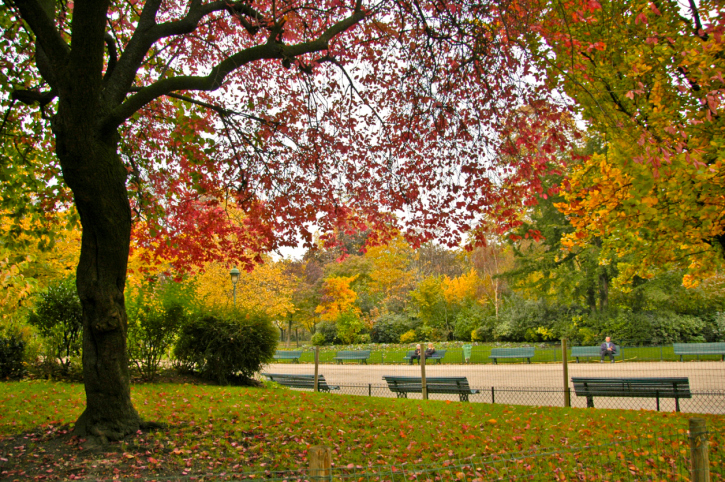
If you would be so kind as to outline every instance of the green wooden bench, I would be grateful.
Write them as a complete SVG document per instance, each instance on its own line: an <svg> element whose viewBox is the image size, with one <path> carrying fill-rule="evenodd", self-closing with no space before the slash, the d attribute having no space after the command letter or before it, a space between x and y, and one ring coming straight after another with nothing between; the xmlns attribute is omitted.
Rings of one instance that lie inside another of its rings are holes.
<svg viewBox="0 0 725 482"><path fill-rule="evenodd" d="M447 394L458 394L461 402L469 402L469 395L480 393L480 390L470 388L466 377L426 377L426 385L428 394L436 393ZM407 393L422 393L422 384L421 377L399 376L382 376L387 383L390 390L396 394L397 398L407 398Z"/></svg>
<svg viewBox="0 0 725 482"><path fill-rule="evenodd" d="M426 357L426 359L435 360L437 364L440 364L442 359L445 355L447 350L436 350L436 352L432 355L428 357ZM415 350L411 350L409 351L408 351L404 358L404 360L406 360L410 361L412 356L415 354Z"/></svg>
<svg viewBox="0 0 725 482"><path fill-rule="evenodd" d="M697 355L699 360L699 355L721 355L723 361L725 361L725 342L714 342L710 343L673 343L674 353L680 356L680 360L682 363L684 355Z"/></svg>
<svg viewBox="0 0 725 482"><path fill-rule="evenodd" d="M676 412L680 411L679 400L683 398L691 398L691 394L688 377L668 378L592 378L572 377L576 395L587 397L587 408L594 408L593 397L621 397L656 398L658 412L660 408L660 398L674 398L676 402Z"/></svg>
<svg viewBox="0 0 725 482"><path fill-rule="evenodd" d="M277 350L274 355L272 359L279 360L291 360L295 363L299 363L299 359L302 355L302 351L283 351Z"/></svg>
<svg viewBox="0 0 725 482"><path fill-rule="evenodd" d="M529 364L531 363L531 359L535 354L535 349L531 347L521 347L519 348L496 348L492 349L489 358L493 359L494 364L497 364L497 358L526 358Z"/></svg>
<svg viewBox="0 0 725 482"><path fill-rule="evenodd" d="M601 346L577 346L571 348L571 356L576 358L578 364L580 362L579 357L601 357ZM614 349L613 354L615 357L619 355L619 346L614 345Z"/></svg>
<svg viewBox="0 0 725 482"><path fill-rule="evenodd" d="M262 373L261 375L266 377L271 381L275 382L281 385L293 388L314 389L314 375L286 374L278 374ZM330 392L332 390L339 390L340 386L328 385L323 375L318 375L318 391Z"/></svg>
<svg viewBox="0 0 725 482"><path fill-rule="evenodd" d="M370 357L371 350L359 350L355 351L342 351L336 352L334 359L338 364L344 363L342 362L348 360L359 361L360 364L367 364L367 361Z"/></svg>

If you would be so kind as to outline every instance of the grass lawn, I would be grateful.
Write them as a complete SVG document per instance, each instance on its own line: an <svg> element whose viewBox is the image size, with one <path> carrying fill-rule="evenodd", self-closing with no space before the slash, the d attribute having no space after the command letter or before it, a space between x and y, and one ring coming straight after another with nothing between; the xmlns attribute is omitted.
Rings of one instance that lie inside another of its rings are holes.
<svg viewBox="0 0 725 482"><path fill-rule="evenodd" d="M143 434L94 450L85 450L81 442L65 434L84 407L83 385L36 381L0 383L0 480L23 480L40 474L66 480L74 478L152 477L291 470L307 467L306 450L312 445L331 445L334 465L352 468L407 463L444 463L469 457L527 451L549 451L589 443L596 444L638 436L656 439L663 434L685 434L689 415L662 412L517 406L361 397L323 394L268 388L221 387L191 384L134 384L131 397L143 418L168 424L165 430ZM725 431L725 416L705 415L711 432L719 433L720 442ZM716 441L709 457L721 458L723 447ZM558 470L568 471L563 457Z"/></svg>

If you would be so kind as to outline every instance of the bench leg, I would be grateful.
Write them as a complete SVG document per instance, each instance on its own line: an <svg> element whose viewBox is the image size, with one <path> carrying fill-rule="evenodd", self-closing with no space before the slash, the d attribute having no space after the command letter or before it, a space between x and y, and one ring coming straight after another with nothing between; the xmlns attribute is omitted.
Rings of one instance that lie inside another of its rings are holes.
<svg viewBox="0 0 725 482"><path fill-rule="evenodd" d="M676 412L680 412L680 408L679 399L678 397L675 397L676 405Z"/></svg>
<svg viewBox="0 0 725 482"><path fill-rule="evenodd" d="M468 394L464 393L460 393L459 396L460 403L461 402L469 402Z"/></svg>
<svg viewBox="0 0 725 482"><path fill-rule="evenodd" d="M396 392L397 398L407 398L407 392Z"/></svg>
<svg viewBox="0 0 725 482"><path fill-rule="evenodd" d="M493 358L493 363L496 364L497 364L497 359L495 358Z"/></svg>
<svg viewBox="0 0 725 482"><path fill-rule="evenodd" d="M683 355L680 355L680 361L683 362Z"/></svg>
<svg viewBox="0 0 725 482"><path fill-rule="evenodd" d="M527 358L527 363L530 364L531 364L531 362L530 358Z"/></svg>
<svg viewBox="0 0 725 482"><path fill-rule="evenodd" d="M587 408L594 408L593 397L589 396L587 396Z"/></svg>
<svg viewBox="0 0 725 482"><path fill-rule="evenodd" d="M579 363L580 363L579 357L576 357L576 362Z"/></svg>
<svg viewBox="0 0 725 482"><path fill-rule="evenodd" d="M656 406L658 413L660 410L660 401L659 392L657 392L655 393L656 397Z"/></svg>

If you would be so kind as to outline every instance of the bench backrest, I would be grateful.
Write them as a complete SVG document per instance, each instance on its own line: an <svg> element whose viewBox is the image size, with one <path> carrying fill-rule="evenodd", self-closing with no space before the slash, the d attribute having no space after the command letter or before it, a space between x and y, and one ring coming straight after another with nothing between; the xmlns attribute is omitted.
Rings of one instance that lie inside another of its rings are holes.
<svg viewBox="0 0 725 482"><path fill-rule="evenodd" d="M696 354L700 353L709 354L725 354L725 342L714 342L710 343L673 343L675 354L683 353L690 354Z"/></svg>
<svg viewBox="0 0 725 482"><path fill-rule="evenodd" d="M428 393L466 393L471 391L468 381L466 377L426 377L426 385ZM383 376L387 383L390 390L394 392L422 392L422 382L421 377L393 376Z"/></svg>
<svg viewBox="0 0 725 482"><path fill-rule="evenodd" d="M495 348L491 350L491 356L506 356L529 357L534 357L534 348L530 347L521 347L519 348Z"/></svg>
<svg viewBox="0 0 725 482"><path fill-rule="evenodd" d="M601 346L577 346L571 348L572 352L571 351L572 356L596 356L600 355L601 351ZM619 353L619 346L615 344L614 347L614 352L615 354Z"/></svg>
<svg viewBox="0 0 725 482"><path fill-rule="evenodd" d="M369 358L371 351L369 350L358 350L354 351L342 351L336 352L335 357L342 358Z"/></svg>
<svg viewBox="0 0 725 482"><path fill-rule="evenodd" d="M305 388L314 389L314 375L284 374L273 374L263 373L261 374L270 380L284 386L288 386L298 388ZM320 374L318 377L318 388L323 389L328 389L324 376Z"/></svg>
<svg viewBox="0 0 725 482"><path fill-rule="evenodd" d="M572 377L572 381L574 385L575 391L579 396L586 395L595 396L599 395L612 396L619 394L627 395L646 394L650 395L656 392L661 396L666 397L675 395L689 397L690 393L689 381L688 377L657 378L594 378Z"/></svg>
<svg viewBox="0 0 725 482"><path fill-rule="evenodd" d="M436 352L430 357L437 358L443 358L445 355L447 350L436 350Z"/></svg>
<svg viewBox="0 0 725 482"><path fill-rule="evenodd" d="M276 357L283 357L298 358L302 355L302 351L286 351L278 350L274 353Z"/></svg>

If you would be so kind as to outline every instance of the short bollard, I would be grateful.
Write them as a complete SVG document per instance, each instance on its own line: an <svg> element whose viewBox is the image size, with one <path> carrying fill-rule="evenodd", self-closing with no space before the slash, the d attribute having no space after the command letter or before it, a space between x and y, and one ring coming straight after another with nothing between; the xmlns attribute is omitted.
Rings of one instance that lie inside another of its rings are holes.
<svg viewBox="0 0 725 482"><path fill-rule="evenodd" d="M331 447L323 446L313 446L308 450L309 470L309 475L311 480L332 480L331 458L332 454Z"/></svg>

